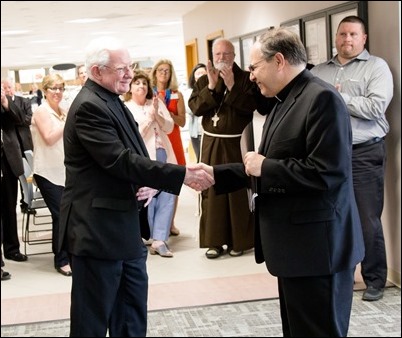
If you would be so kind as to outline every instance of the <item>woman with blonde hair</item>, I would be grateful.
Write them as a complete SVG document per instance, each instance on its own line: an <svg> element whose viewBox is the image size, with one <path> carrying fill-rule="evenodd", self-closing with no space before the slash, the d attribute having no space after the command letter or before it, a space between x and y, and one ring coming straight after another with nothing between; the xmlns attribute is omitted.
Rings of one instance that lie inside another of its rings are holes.
<svg viewBox="0 0 402 338"><path fill-rule="evenodd" d="M33 113L31 129L34 147L33 159L34 165L33 171L34 173L33 177L44 199L51 214L52 220L52 250L54 254L54 266L57 271L65 276L72 276L72 271L69 262L69 258L67 252L63 250L58 253L59 225L60 204L65 182L64 151L63 138L63 134L67 113L60 105L65 88L65 82L61 75L57 74L51 74L44 77L42 84L45 100Z"/></svg>
<svg viewBox="0 0 402 338"><path fill-rule="evenodd" d="M186 165L186 162L182 140L180 127L184 127L186 122L186 114L184 100L182 93L178 89L178 83L175 71L172 62L167 59L158 60L153 67L150 74L152 87L154 92L165 104L174 122L174 127L172 132L168 134L170 140L178 163L180 165ZM173 217L170 232L171 235L176 236L181 233L174 223L174 215ZM176 213L178 199L176 198L175 212Z"/></svg>

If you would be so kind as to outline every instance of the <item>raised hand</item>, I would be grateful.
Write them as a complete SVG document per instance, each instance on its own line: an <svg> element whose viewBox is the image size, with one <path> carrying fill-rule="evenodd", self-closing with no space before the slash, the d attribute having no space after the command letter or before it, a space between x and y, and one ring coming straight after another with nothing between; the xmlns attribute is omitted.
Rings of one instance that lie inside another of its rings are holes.
<svg viewBox="0 0 402 338"><path fill-rule="evenodd" d="M218 80L219 74L219 70L215 68L214 68L213 64L210 59L207 64L207 73L209 85L207 86L211 89L215 89Z"/></svg>
<svg viewBox="0 0 402 338"><path fill-rule="evenodd" d="M223 66L220 72L220 76L224 81L225 84L229 91L233 88L235 82L234 80L234 76L233 72L232 67L229 67L225 66L224 68Z"/></svg>
<svg viewBox="0 0 402 338"><path fill-rule="evenodd" d="M213 176L206 171L198 164L194 165L186 165L186 174L184 179L184 183L188 186L197 191L202 191L209 188L215 183Z"/></svg>
<svg viewBox="0 0 402 338"><path fill-rule="evenodd" d="M153 107L156 115L158 113L159 107L159 101L158 96L155 96L154 94L153 99Z"/></svg>
<svg viewBox="0 0 402 338"><path fill-rule="evenodd" d="M1 102L2 106L6 109L8 109L8 101L6 97L5 91L3 85L1 85Z"/></svg>

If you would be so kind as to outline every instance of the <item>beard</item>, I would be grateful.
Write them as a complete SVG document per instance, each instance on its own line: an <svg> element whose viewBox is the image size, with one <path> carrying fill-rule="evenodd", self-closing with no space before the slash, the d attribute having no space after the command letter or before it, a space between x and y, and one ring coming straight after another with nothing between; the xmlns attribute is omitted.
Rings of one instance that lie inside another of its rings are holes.
<svg viewBox="0 0 402 338"><path fill-rule="evenodd" d="M230 67L229 64L223 61L215 63L214 62L214 67L218 70L220 71L224 69L224 68L228 68Z"/></svg>

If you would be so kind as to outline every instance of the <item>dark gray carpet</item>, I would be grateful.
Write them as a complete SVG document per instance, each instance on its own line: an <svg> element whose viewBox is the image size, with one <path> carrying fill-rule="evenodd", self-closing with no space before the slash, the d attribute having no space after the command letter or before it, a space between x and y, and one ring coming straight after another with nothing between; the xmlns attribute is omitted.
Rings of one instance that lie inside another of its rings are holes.
<svg viewBox="0 0 402 338"><path fill-rule="evenodd" d="M150 312L148 319L148 337L264 337L278 337L282 336L279 312L279 303L277 299L265 300L186 308L182 308ZM385 290L384 298L375 302L365 302L361 300L362 291L355 291L349 333L348 337L401 337L401 290L396 287L390 287ZM1 327L1 337L67 337L69 333L69 320L60 320L59 321L45 322Z"/></svg>

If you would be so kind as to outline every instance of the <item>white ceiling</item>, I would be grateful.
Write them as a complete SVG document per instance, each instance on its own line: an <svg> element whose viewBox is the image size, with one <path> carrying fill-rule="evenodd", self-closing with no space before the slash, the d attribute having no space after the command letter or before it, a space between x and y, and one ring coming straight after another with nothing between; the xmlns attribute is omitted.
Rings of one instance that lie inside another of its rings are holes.
<svg viewBox="0 0 402 338"><path fill-rule="evenodd" d="M20 69L43 67L49 67L62 63L71 63L78 64L84 62L84 50L89 41L101 35L108 35L115 36L125 41L134 61L149 60L153 62L160 58L169 58L174 63L184 63L185 54L182 26L182 16L206 1L73 1L1 1L1 68ZM69 23L68 21L84 18L103 18L104 20L93 23ZM23 34L10 34L10 31L23 31Z"/></svg>

